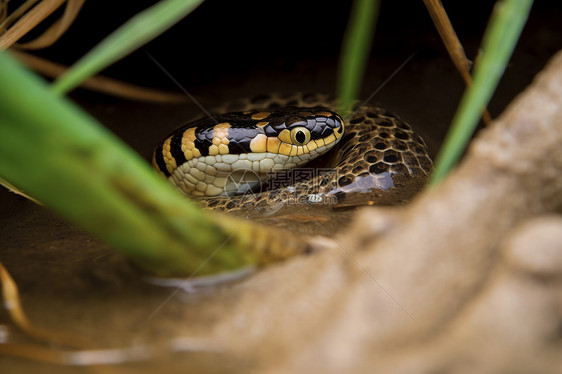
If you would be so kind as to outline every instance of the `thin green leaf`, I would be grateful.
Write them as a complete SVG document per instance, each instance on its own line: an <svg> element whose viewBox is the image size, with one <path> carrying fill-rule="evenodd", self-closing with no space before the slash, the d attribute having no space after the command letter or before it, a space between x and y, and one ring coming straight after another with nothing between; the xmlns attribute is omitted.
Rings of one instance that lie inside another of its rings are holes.
<svg viewBox="0 0 562 374"><path fill-rule="evenodd" d="M505 0L497 3L486 31L483 42L483 53L478 59L474 68L474 74L473 85L467 88L453 120L453 124L446 137L435 163L435 170L430 179L430 185L437 185L457 163L465 149L478 123L480 116L493 94L509 60L528 16L533 0Z"/></svg>
<svg viewBox="0 0 562 374"><path fill-rule="evenodd" d="M115 62L156 37L187 15L204 1L202 0L163 0L136 15L128 21L85 55L53 83L52 89L59 94L67 93L75 88L88 78L96 74Z"/></svg>
<svg viewBox="0 0 562 374"><path fill-rule="evenodd" d="M372 40L379 10L380 4L379 0L355 0L353 4L352 12L348 22L347 28L342 48L339 71L338 72L338 83L339 113L345 118L350 114L353 103L358 97L361 87L366 65L371 48Z"/></svg>

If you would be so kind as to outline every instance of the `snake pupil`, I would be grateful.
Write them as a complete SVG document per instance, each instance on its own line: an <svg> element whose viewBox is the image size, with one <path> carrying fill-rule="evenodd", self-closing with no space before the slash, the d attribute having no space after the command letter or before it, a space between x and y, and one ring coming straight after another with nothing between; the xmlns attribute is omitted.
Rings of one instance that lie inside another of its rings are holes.
<svg viewBox="0 0 562 374"><path fill-rule="evenodd" d="M298 131L295 135L295 139L300 143L304 143L306 139L306 135L302 131Z"/></svg>

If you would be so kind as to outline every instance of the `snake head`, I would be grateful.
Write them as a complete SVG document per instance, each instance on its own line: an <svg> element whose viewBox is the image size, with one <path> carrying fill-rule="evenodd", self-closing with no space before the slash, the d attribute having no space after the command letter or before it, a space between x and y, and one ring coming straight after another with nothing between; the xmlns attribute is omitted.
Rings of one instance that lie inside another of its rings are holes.
<svg viewBox="0 0 562 374"><path fill-rule="evenodd" d="M177 130L162 142L155 152L153 158L155 168L188 195L197 196L215 196L241 189L238 181L231 182L232 176L240 174L246 178L249 171L252 176L251 181L243 183L251 188L270 177L272 173L301 166L329 151L344 135L344 121L338 114L323 108L303 108L289 107L271 112L235 112L198 120Z"/></svg>
<svg viewBox="0 0 562 374"><path fill-rule="evenodd" d="M264 151L290 157L277 167L273 170L287 169L299 166L327 152L340 141L344 133L345 125L344 120L336 113L323 108L288 108L279 110L278 114L272 117L268 123L263 127L266 138L265 150Z"/></svg>

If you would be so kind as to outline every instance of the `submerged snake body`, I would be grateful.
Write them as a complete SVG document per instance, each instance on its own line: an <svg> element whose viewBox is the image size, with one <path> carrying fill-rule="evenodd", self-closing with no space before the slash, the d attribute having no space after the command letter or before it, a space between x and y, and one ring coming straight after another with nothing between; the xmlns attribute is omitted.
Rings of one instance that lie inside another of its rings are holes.
<svg viewBox="0 0 562 374"><path fill-rule="evenodd" d="M406 201L423 187L433 166L424 141L402 120L380 108L366 106L357 108L347 124L335 113L328 110L334 105L323 95L296 94L288 96L262 96L229 104L220 111L230 113L197 121L175 131L158 146L153 155L153 166L188 196L205 198L197 199L205 207L236 212L259 211L277 211L294 203L328 207L367 204L394 204ZM229 196L237 187L243 192L259 186L273 173L283 174L284 184L269 180L274 189L259 193L247 193L240 196ZM322 168L304 168L291 173L283 170L298 167L332 149L332 156ZM303 169L308 171L302 181Z"/></svg>

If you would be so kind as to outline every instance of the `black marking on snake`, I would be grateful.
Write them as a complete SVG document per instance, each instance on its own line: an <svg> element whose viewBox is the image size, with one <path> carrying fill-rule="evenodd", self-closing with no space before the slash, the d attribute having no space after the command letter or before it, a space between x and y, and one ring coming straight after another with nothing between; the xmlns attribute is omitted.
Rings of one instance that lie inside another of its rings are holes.
<svg viewBox="0 0 562 374"><path fill-rule="evenodd" d="M181 165L187 161L181 147L183 134L183 131L179 131L175 133L171 139L170 144L170 152L173 158L174 158L177 166ZM166 170L166 168L163 169Z"/></svg>
<svg viewBox="0 0 562 374"><path fill-rule="evenodd" d="M252 152L250 146L252 140L259 134L264 133L264 129L258 127L253 124L231 124L229 131L228 137L230 141L229 146L229 154L235 154L250 153Z"/></svg>
<svg viewBox="0 0 562 374"><path fill-rule="evenodd" d="M395 130L394 132L394 136L399 139L406 140L408 140L409 139L409 135L405 132L401 130Z"/></svg>
<svg viewBox="0 0 562 374"><path fill-rule="evenodd" d="M361 117L356 117L352 119L351 118L350 124L356 124L360 123L364 121L364 117L360 116Z"/></svg>
<svg viewBox="0 0 562 374"><path fill-rule="evenodd" d="M384 157L383 156L383 161L389 163L396 163L398 160L398 154L397 156L396 152L390 151L386 151Z"/></svg>
<svg viewBox="0 0 562 374"><path fill-rule="evenodd" d="M341 141L341 144L344 145L347 143L356 136L356 134L352 132L353 133L349 133L344 136Z"/></svg>
<svg viewBox="0 0 562 374"><path fill-rule="evenodd" d="M343 187L352 183L353 180L350 178L346 176L345 176L338 178L338 185L341 187Z"/></svg>
<svg viewBox="0 0 562 374"><path fill-rule="evenodd" d="M194 143L195 147L199 150L202 156L209 156L209 148L212 144L213 133L212 132L212 128L200 126L195 129L195 138Z"/></svg>
<svg viewBox="0 0 562 374"><path fill-rule="evenodd" d="M382 127L394 127L394 123L390 120L385 118L381 118L376 121L376 124Z"/></svg>
<svg viewBox="0 0 562 374"><path fill-rule="evenodd" d="M229 123L230 127L228 131L229 147L229 154L251 153L251 141L259 134L264 134L269 137L277 137L282 130L298 127L306 127L310 132L313 140L326 138L334 133L334 128L338 128L339 133L343 132L341 119L334 113L324 108L302 108L288 107L268 116L269 123L262 128L255 126L260 120L252 120L250 115L239 112L216 116L215 120L221 123ZM211 122L207 117L194 122L191 126L184 127L173 136L171 150L178 166L186 161L181 148L181 139L185 130L189 127L195 126L195 134L194 145L203 157L209 155L209 148L213 143L215 121ZM333 113L330 117L314 114L313 111L323 111ZM306 138L305 133L297 133L296 141L303 142Z"/></svg>
<svg viewBox="0 0 562 374"><path fill-rule="evenodd" d="M388 171L389 167L390 166L382 162L377 162L379 163L374 164L369 167L369 172L372 174L381 174Z"/></svg>
<svg viewBox="0 0 562 374"><path fill-rule="evenodd" d="M359 137L358 141L360 142L364 142L369 140L371 137L371 135L367 134L368 135L364 135L360 137Z"/></svg>
<svg viewBox="0 0 562 374"><path fill-rule="evenodd" d="M407 150L407 146L405 142L401 141L396 141L394 144L394 149L401 151L405 151Z"/></svg>
<svg viewBox="0 0 562 374"><path fill-rule="evenodd" d="M167 177L168 177L172 174L167 169L163 154L163 143L157 147L157 148L155 152L155 160L158 167L163 174Z"/></svg>
<svg viewBox="0 0 562 374"><path fill-rule="evenodd" d="M306 116L291 116L292 113L287 111L295 108L290 108L281 111L275 115L268 117L269 123L262 128L266 136L271 137L277 137L283 130L298 127L305 127L311 132L311 140L321 139L331 135L336 127L339 134L343 131L341 120L334 115L334 118L317 115L312 113ZM301 114L304 109L306 108L300 108ZM289 119L285 119L287 115L289 115ZM326 109L322 109L323 111L327 111Z"/></svg>
<svg viewBox="0 0 562 374"><path fill-rule="evenodd" d="M296 127L306 127L310 126L306 118L302 117L298 116L300 117L292 117L286 120L281 126L290 129ZM315 123L315 119L312 119L312 127L314 127L316 122Z"/></svg>

